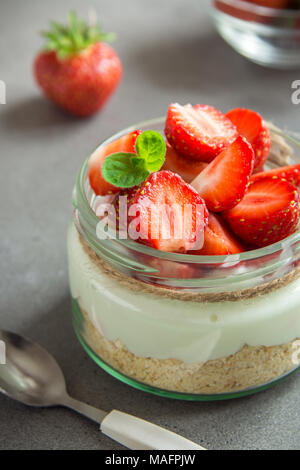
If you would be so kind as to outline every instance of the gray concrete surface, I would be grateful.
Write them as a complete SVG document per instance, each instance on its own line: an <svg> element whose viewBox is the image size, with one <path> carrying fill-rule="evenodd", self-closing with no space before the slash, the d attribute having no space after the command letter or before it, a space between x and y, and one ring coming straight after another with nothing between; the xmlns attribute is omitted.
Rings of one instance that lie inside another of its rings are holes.
<svg viewBox="0 0 300 470"><path fill-rule="evenodd" d="M170 101L212 104L224 110L238 106L253 107L278 124L297 131L299 120L299 108L291 103L291 81L300 78L300 72L271 71L255 66L238 55L218 37L207 13L207 1L184 0L108 0L83 2L79 0L51 0L11 0L0 3L0 79L7 83L7 105L0 104L0 170L1 239L0 326L27 335L47 347L55 356L65 371L69 391L77 398L108 410L117 408L155 422L213 449L299 449L300 373L296 374L271 390L247 398L217 403L188 403L164 399L131 389L100 370L85 354L76 340L71 327L66 254L66 232L71 213L71 193L77 171L82 161L96 144L112 133L135 122L164 114ZM63 114L42 97L33 80L31 69L34 55L42 43L36 32L46 27L48 19L63 20L70 7L85 15L88 4L96 8L106 29L118 32L118 39L115 46L124 64L124 77L121 87L103 111L91 119L77 120ZM117 449L121 447L100 434L93 423L65 409L31 409L0 396L0 449Z"/></svg>

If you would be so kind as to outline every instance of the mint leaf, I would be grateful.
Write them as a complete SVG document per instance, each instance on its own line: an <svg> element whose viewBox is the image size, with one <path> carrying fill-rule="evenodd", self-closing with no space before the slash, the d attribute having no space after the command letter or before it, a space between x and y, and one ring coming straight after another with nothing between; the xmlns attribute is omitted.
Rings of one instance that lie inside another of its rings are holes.
<svg viewBox="0 0 300 470"><path fill-rule="evenodd" d="M145 166L150 172L154 172L160 170L164 162L166 151L166 146L165 142L163 138L159 133L155 131L150 130L144 132L137 137L136 144L136 150L139 157L145 160Z"/></svg>
<svg viewBox="0 0 300 470"><path fill-rule="evenodd" d="M145 161L134 153L119 153L112 154L105 158L101 169L103 178L108 182L120 188L129 188L139 184L145 180L149 175L149 171L145 167Z"/></svg>

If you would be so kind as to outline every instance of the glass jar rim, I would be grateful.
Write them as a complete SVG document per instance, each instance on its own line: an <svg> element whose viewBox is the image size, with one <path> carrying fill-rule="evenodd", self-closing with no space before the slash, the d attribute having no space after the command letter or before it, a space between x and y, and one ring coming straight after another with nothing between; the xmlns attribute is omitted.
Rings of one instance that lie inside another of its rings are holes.
<svg viewBox="0 0 300 470"><path fill-rule="evenodd" d="M166 252L158 250L129 239L117 239L118 244L137 252L170 261L183 263L219 265L224 263L228 264L243 261L249 261L261 258L271 254L277 253L300 241L300 232L299 228L296 232L280 241L262 248L255 249L236 254L212 256L204 255L196 255L177 253ZM86 192L86 186L89 156L82 165L77 175L76 190L76 198L73 196L73 203L74 207L80 210L84 210L88 222L95 232L99 219L90 204ZM165 117L159 117L132 125L114 134L102 142L95 148L94 152L113 141L137 129L154 125L162 124L165 120Z"/></svg>
<svg viewBox="0 0 300 470"><path fill-rule="evenodd" d="M231 7L248 12L254 13L260 16L275 17L284 17L288 18L293 17L300 17L300 10L292 8L286 9L288 8L279 8L269 7L261 5L251 3L244 0L218 0L218 2L222 3Z"/></svg>

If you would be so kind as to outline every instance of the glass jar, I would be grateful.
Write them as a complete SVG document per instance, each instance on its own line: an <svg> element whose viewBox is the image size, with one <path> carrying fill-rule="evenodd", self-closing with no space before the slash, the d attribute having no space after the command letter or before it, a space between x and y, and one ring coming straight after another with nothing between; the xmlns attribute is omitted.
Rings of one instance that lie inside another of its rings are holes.
<svg viewBox="0 0 300 470"><path fill-rule="evenodd" d="M130 240L98 238L99 219L95 214L96 206L103 200L95 195L88 182L88 162L85 161L79 173L73 196L74 214L68 235L68 253L74 329L83 347L99 366L120 380L139 389L168 397L190 400L217 400L242 396L267 388L297 369L300 346L300 280L299 276L300 238L299 231L282 241L264 248L229 256L197 256L162 252ZM135 129L152 129L162 132L164 120L161 118L131 127L113 136L101 145L106 144Z"/></svg>
<svg viewBox="0 0 300 470"><path fill-rule="evenodd" d="M298 68L300 64L300 11L296 9L273 8L261 6L252 2L248 2L244 0L213 0L212 5L212 15L217 28L221 36L238 52L252 61L265 66L285 69Z"/></svg>

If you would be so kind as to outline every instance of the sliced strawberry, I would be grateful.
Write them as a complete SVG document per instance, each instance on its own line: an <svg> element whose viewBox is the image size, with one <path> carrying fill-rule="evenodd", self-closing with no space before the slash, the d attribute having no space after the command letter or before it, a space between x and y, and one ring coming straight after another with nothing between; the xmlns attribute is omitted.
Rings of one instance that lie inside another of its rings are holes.
<svg viewBox="0 0 300 470"><path fill-rule="evenodd" d="M196 250L190 251L190 254L205 255L224 255L240 253L245 250L241 243L236 239L234 235L230 230L226 223L220 216L209 213L208 223L205 229L204 234L204 244L202 250Z"/></svg>
<svg viewBox="0 0 300 470"><path fill-rule="evenodd" d="M279 241L290 235L296 230L299 220L299 196L296 187L292 184L279 178L265 177L265 178L251 183L243 200L237 206L223 214L234 232L240 239L256 247L263 247Z"/></svg>
<svg viewBox="0 0 300 470"><path fill-rule="evenodd" d="M254 169L257 168L262 167L269 155L271 143L270 133L262 117L257 113L251 110L237 108L229 111L226 115L236 127L239 133L249 141L253 148L255 155Z"/></svg>
<svg viewBox="0 0 300 470"><path fill-rule="evenodd" d="M300 164L295 165L287 166L276 168L271 170L258 172L250 177L252 182L260 180L266 177L271 177L275 179L278 178L284 179L298 187L300 184Z"/></svg>
<svg viewBox="0 0 300 470"><path fill-rule="evenodd" d="M203 242L203 231L207 223L208 213L204 202L197 192L178 175L169 171L162 170L156 173L152 173L147 180L140 185L134 195L130 199L128 207L128 231L130 236L139 242L163 251L176 252L186 252L194 247L195 244L202 246ZM137 232L133 235L134 228Z"/></svg>
<svg viewBox="0 0 300 470"><path fill-rule="evenodd" d="M242 4L236 3L231 3L233 2L228 3L223 0L215 0L213 1L215 9L224 13L230 17L234 17L244 21L250 22L263 23L267 23L268 17L262 16L255 12L253 8L249 4L248 8L243 8ZM248 0L244 0L245 2Z"/></svg>
<svg viewBox="0 0 300 470"><path fill-rule="evenodd" d="M276 8L281 9L288 8L289 4L289 0L243 0L246 1L249 3L253 3L264 7Z"/></svg>
<svg viewBox="0 0 300 470"><path fill-rule="evenodd" d="M205 200L208 209L214 212L219 212L230 209L236 205L243 197L246 191L250 178L253 169L254 155L251 145L240 135L233 143L216 157L198 176L191 184L198 192L201 197Z"/></svg>
<svg viewBox="0 0 300 470"><path fill-rule="evenodd" d="M92 188L97 195L105 195L115 193L119 191L119 189L106 181L102 176L101 169L104 159L108 156L114 153L121 152L135 152L135 146L136 140L138 136L143 131L137 130L130 133L110 143L105 146L98 149L90 156L89 161L89 181Z"/></svg>
<svg viewBox="0 0 300 470"><path fill-rule="evenodd" d="M196 178L207 165L207 163L199 161L193 161L186 158L177 153L170 145L168 142L166 146L167 151L166 152L165 160L162 170L169 170L180 175L187 183L189 183Z"/></svg>
<svg viewBox="0 0 300 470"><path fill-rule="evenodd" d="M175 150L183 156L193 160L199 160L205 162L210 162L225 148L233 142L238 135L236 128L226 116L216 109L210 106L200 104L195 106L188 104L183 106L176 103L170 105L168 110L165 127L165 133L168 140Z"/></svg>

